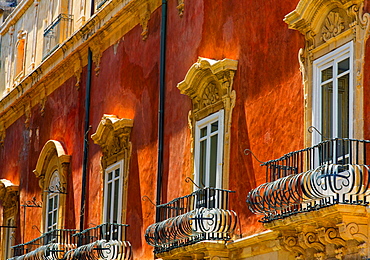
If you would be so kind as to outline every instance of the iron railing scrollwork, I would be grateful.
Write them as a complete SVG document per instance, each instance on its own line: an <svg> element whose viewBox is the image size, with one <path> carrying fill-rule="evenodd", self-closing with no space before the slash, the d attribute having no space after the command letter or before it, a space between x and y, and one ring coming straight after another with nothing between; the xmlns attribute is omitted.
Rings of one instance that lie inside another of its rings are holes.
<svg viewBox="0 0 370 260"><path fill-rule="evenodd" d="M247 202L251 211L257 214L263 214L262 222L269 222L273 220L286 217L297 213L310 211L337 204L369 205L369 199L370 171L368 163L370 159L369 157L370 141L365 140L347 139L341 139L338 138L322 142L315 146L287 154L280 158L263 163L262 166L266 166L266 182L249 192Z"/></svg>
<svg viewBox="0 0 370 260"><path fill-rule="evenodd" d="M65 255L64 260L72 260L87 259L96 260L105 259L109 260L114 259L127 260L131 259L132 255L132 251L130 243L124 239L126 232L126 227L129 226L125 224L109 223L105 223L95 227L87 229L74 235L79 245L78 247L69 251Z"/></svg>
<svg viewBox="0 0 370 260"><path fill-rule="evenodd" d="M213 188L204 188L196 191L186 196L174 199L170 202L163 204L157 206L160 213L160 222L151 225L146 229L145 237L148 244L155 247L155 253L165 252L176 248L193 244L205 240L230 240L237 224L237 216L235 212L229 209L229 195L232 191Z"/></svg>
<svg viewBox="0 0 370 260"><path fill-rule="evenodd" d="M43 235L26 243L20 244L12 247L14 251L14 256L8 260L21 260L26 259L28 260L39 259L58 260L63 258L64 253L76 247L76 245L73 240L72 235L77 232L77 230L69 229L56 229L43 234Z"/></svg>

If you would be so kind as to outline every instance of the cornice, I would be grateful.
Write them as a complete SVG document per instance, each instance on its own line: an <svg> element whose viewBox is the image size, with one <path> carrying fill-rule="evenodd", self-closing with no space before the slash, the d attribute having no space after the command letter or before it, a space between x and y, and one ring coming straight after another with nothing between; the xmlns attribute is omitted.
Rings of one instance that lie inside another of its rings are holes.
<svg viewBox="0 0 370 260"><path fill-rule="evenodd" d="M35 0L22 0L15 8L6 19L0 27L0 35L3 35L9 30L10 26L14 25L26 11L31 5L34 1Z"/></svg>
<svg viewBox="0 0 370 260"><path fill-rule="evenodd" d="M0 102L0 124L5 129L7 128L24 114L24 109L25 103L29 103L31 108L38 104L45 103L45 99L49 95L63 83L68 79L82 72L81 67L86 67L88 47L99 46L99 48L90 48L94 51L100 53L92 53L98 57L109 47L118 41L122 36L140 23L140 13L150 11L152 14L161 4L161 0L133 0L128 3L118 0L112 0L107 5L89 19L79 30L75 32L64 42L49 56L44 60L4 97ZM32 1L30 0L23 0L26 2ZM99 58L97 60L93 62L99 62ZM80 63L80 67L75 65Z"/></svg>

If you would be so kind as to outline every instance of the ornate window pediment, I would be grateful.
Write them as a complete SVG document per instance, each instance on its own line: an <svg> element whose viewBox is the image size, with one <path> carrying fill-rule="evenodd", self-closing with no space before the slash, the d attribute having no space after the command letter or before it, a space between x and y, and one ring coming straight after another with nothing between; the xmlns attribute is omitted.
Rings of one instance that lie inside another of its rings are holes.
<svg viewBox="0 0 370 260"><path fill-rule="evenodd" d="M200 180L206 178L217 178L216 186L226 188L228 184L229 154L230 145L229 143L232 111L235 105L236 93L232 88L235 71L237 70L238 61L229 59L215 60L199 57L198 61L192 65L186 75L184 80L177 85L181 93L189 96L192 102L192 109L189 113L189 126L191 130L192 138L192 147L194 166L194 176L199 185L214 186L211 181ZM219 138L217 145L200 148L206 143L200 131L208 131L209 136L214 135L209 130L212 124L216 124L220 131L217 134ZM213 164L220 165L220 169L211 171ZM210 154L218 154L216 159L211 159ZM197 160L202 157L209 158L205 160ZM216 115L217 118L210 119Z"/></svg>
<svg viewBox="0 0 370 260"><path fill-rule="evenodd" d="M19 186L15 185L10 181L5 179L1 179L0 182L0 201L1 201L4 208L10 208L16 206L18 201L18 194Z"/></svg>
<svg viewBox="0 0 370 260"><path fill-rule="evenodd" d="M301 0L294 11L286 15L284 21L289 24L289 28L297 30L306 36L309 46L305 46L312 49L317 47L342 33L352 34L351 32L346 30L350 29L355 30L356 25L365 25L366 21L362 17L363 0Z"/></svg>
<svg viewBox="0 0 370 260"><path fill-rule="evenodd" d="M114 115L104 115L98 126L96 131L91 137L95 143L99 145L102 149L103 156L102 159L102 165L104 169L109 165L118 161L126 156L125 153L126 151L130 151L131 145L129 141L130 137L131 130L133 126L133 119L121 119Z"/></svg>

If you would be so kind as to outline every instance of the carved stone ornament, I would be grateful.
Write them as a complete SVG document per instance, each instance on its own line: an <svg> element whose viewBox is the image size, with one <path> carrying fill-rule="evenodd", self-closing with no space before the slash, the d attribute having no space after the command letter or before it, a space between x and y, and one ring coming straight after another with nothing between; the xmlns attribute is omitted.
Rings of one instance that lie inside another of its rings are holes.
<svg viewBox="0 0 370 260"><path fill-rule="evenodd" d="M367 241L367 225L359 225L352 223L346 224L342 223L334 227L321 227L314 230L313 229L299 232L292 230L282 230L282 237L280 238L281 244L285 249L295 255L296 259L316 259L345 259L345 256L349 255L353 256L367 256L367 246L366 242L359 242L362 241ZM360 222L363 221L359 219Z"/></svg>
<svg viewBox="0 0 370 260"><path fill-rule="evenodd" d="M6 179L0 179L0 200L4 208L11 208L16 206L18 201L18 195L19 187L16 185L15 185L10 181Z"/></svg>
<svg viewBox="0 0 370 260"><path fill-rule="evenodd" d="M90 137L93 139L94 143L99 145L102 149L103 154L102 163L105 169L106 160L113 156L124 153L126 149L130 149L130 144L129 142L131 130L133 126L133 119L121 119L114 115L104 115L99 124L95 133Z"/></svg>
<svg viewBox="0 0 370 260"><path fill-rule="evenodd" d="M202 97L201 107L199 108L203 108L216 103L216 102L220 100L220 95L219 90L216 85L217 84L211 83L209 85L205 87Z"/></svg>
<svg viewBox="0 0 370 260"><path fill-rule="evenodd" d="M328 41L331 38L336 36L341 33L344 29L345 28L343 24L344 22L343 18L339 16L341 15L340 14L336 12L330 12L327 17L322 28L322 38L324 41Z"/></svg>

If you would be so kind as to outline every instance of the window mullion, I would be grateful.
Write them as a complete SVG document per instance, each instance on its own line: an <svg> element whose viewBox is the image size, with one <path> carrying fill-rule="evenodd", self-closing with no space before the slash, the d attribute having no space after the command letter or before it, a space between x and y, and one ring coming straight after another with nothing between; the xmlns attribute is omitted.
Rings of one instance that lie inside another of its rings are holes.
<svg viewBox="0 0 370 260"><path fill-rule="evenodd" d="M206 186L210 186L210 164L211 146L211 123L208 123L207 126L207 134L206 139L207 141L206 146L207 144L206 151L206 175L205 173L206 179L205 184Z"/></svg>
<svg viewBox="0 0 370 260"><path fill-rule="evenodd" d="M339 98L338 91L338 60L336 59L334 60L333 69L333 102L332 106L333 112L333 119L332 117L333 123L332 121L333 129L333 134L332 132L333 138L337 138L338 136L338 112L339 106L338 108L339 103L338 96Z"/></svg>

